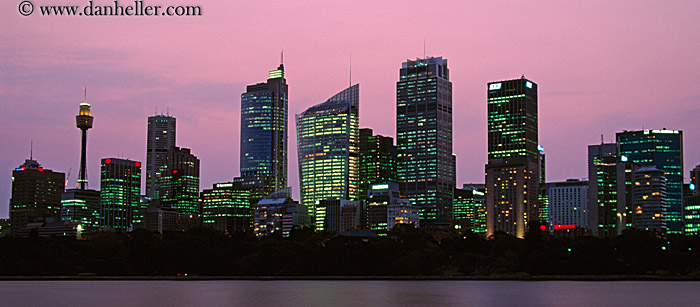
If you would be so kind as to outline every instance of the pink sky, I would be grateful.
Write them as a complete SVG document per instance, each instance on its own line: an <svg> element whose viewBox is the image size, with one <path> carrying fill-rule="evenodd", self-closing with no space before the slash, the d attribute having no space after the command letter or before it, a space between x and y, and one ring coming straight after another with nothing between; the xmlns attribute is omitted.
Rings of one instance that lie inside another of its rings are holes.
<svg viewBox="0 0 700 307"><path fill-rule="evenodd" d="M447 58L453 84L454 149L457 156L457 184L483 182L486 159L486 82L525 76L539 84L540 142L547 151L547 181L586 177L586 146L600 142L601 133L609 142L617 131L647 128L684 129L685 176L700 160L700 2L696 1L436 1L255 1L147 0L150 5L186 4L203 6L201 17L43 17L37 12L25 18L16 11L20 0L0 1L0 174L0 217L7 217L11 185L11 171L29 157L30 140L34 140L34 157L45 167L66 173L72 167L71 184L75 184L79 166L80 134L74 119L86 85L96 124L88 134L88 177L91 188L99 188L99 158L121 156L145 162L146 117L167 108L178 120L177 145L190 148L201 160L201 189L239 175L240 95L246 85L264 81L268 71L276 68L283 48L289 95L289 181L298 200L298 180L294 115L347 87L349 64L352 57L352 82L360 82L360 125L390 136L395 136L395 86L402 61L423 56L423 39L427 40L427 55ZM35 6L51 4L86 5L88 0L33 0ZM113 1L94 1L106 5Z"/></svg>

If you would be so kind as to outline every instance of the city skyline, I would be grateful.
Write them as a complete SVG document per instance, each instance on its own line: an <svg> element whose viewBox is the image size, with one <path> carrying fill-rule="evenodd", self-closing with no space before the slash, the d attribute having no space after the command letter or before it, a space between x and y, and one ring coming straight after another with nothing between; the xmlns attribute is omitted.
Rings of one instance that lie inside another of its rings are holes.
<svg viewBox="0 0 700 307"><path fill-rule="evenodd" d="M694 39L700 31L691 26L698 16L692 2L652 5L631 8L623 4L591 6L554 3L542 13L524 3L502 7L490 3L459 4L421 13L431 17L444 15L445 33L436 33L420 21L405 30L386 22L400 18L370 18L376 16L420 15L387 3L339 7L321 3L308 4L322 13L305 21L290 16L298 7L277 6L270 15L244 27L246 21L266 13L253 8L227 9L224 4L206 4L209 23L220 22L230 12L254 15L230 23L241 28L261 26L263 33L271 33L271 26L290 23L290 28L252 48L234 41L215 44L221 36L207 33L202 20L182 19L182 26L167 22L181 36L159 35L164 24L130 18L127 28L146 27L144 33L135 37L135 50L123 35L116 20L62 19L65 24L53 27L57 19L15 16L14 2L0 4L3 12L1 40L5 46L0 52L0 94L3 154L0 163L7 175L0 182L0 217L7 217L11 170L29 157L30 141L34 140L34 157L45 167L67 174L71 170L69 187L73 187L79 170L80 132L73 126L76 107L82 100L82 87L89 87L93 115L98 119L88 135L88 179L93 190L98 188L100 158L119 156L145 162L145 123L148 116L168 110L179 120L178 141L194 151L202 162L201 188L229 181L238 174L240 96L245 86L263 79L269 68L277 65L280 48L285 50L287 77L290 87L289 114L297 114L347 85L350 57L353 64L353 82L363 83L360 128L371 128L378 134L395 137L395 123L385 118L395 116L395 83L401 62L423 56L423 37L427 38L427 55L448 57L454 90L454 140L457 159L457 184L483 181L483 166L486 162L486 82L525 76L539 83L540 142L547 150L547 179L553 181L586 177L586 149L604 134L606 143L614 140L615 133L628 130L669 128L684 131L685 154L684 169L689 170L700 164L700 123L700 93L692 87L700 81L699 63L700 44ZM294 199L299 199L295 136L290 134L288 183L294 188ZM536 38L538 42L514 49L504 46ZM501 13L514 14L512 20L493 22ZM368 23L346 22L348 29L331 22L339 18L339 25L354 18ZM262 25L275 17L283 17L268 28ZM311 26L331 24L326 33ZM331 31L347 33L345 37L331 37ZM91 38L102 31L111 32L105 37ZM255 36L253 32L236 36L240 39ZM532 13L526 16L515 16L522 9ZM166 50L175 49L172 56L159 54ZM306 29L312 32L311 36L296 34ZM477 30L464 34L461 29L471 27ZM312 49L322 40L330 43ZM199 44L216 48L194 48ZM195 34L182 34L185 28ZM464 6L464 10L445 9Z"/></svg>

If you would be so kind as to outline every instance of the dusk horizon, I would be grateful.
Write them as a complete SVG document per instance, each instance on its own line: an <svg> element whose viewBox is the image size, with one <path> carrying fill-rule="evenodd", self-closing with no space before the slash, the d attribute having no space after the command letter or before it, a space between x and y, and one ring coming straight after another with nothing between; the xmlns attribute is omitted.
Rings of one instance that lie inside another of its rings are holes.
<svg viewBox="0 0 700 307"><path fill-rule="evenodd" d="M623 3L594 5L563 3L465 3L457 1L421 10L399 1L330 3L316 0L302 5L284 2L264 6L257 2L202 3L202 16L169 18L123 17L107 18L22 16L17 13L18 0L1 3L2 18L0 22L0 96L3 150L0 166L5 175L0 182L0 218L8 218L12 170L28 159L33 142L33 157L45 168L71 175L68 187L75 187L80 163L80 130L74 126L85 86L95 126L88 131L87 164L89 188L99 190L100 158L121 157L146 162L147 116L167 113L177 118L177 147L189 148L201 161L200 191L239 176L240 108L245 86L266 81L268 74L280 64L280 53L284 51L285 76L289 87L288 181L296 201L300 199L294 115L359 82L359 126L396 139L396 87L402 62L433 56L446 58L453 87L454 152L457 157L457 188L466 183L484 183L484 166L487 162L487 83L525 77L539 85L539 142L547 152L547 182L587 177L587 146L615 140L615 133L627 130L662 129L683 130L685 183L690 170L700 163L700 69L700 27L694 26L700 14L700 4L691 1L630 6Z"/></svg>

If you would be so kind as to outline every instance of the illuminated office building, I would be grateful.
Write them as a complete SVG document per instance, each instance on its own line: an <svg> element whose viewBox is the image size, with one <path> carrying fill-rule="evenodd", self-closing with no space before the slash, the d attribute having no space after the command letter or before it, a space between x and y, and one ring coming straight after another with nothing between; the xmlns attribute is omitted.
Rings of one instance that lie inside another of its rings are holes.
<svg viewBox="0 0 700 307"><path fill-rule="evenodd" d="M483 234L486 232L485 205L485 190L482 184L477 187L465 185L462 189L456 188L454 194L454 209L455 229L461 232L466 232L471 231L478 234Z"/></svg>
<svg viewBox="0 0 700 307"><path fill-rule="evenodd" d="M246 92L241 95L241 122L240 169L244 187L252 191L252 197L255 202L276 191L287 187L287 179L288 105L288 88L284 74L284 67L281 63L277 70L270 71L267 82L247 86Z"/></svg>
<svg viewBox="0 0 700 307"><path fill-rule="evenodd" d="M453 154L452 109L452 84L449 80L449 71L446 60L441 57L429 57L424 59L408 60L402 64L397 85L396 99L397 162L397 177L402 197L409 199L411 204L420 208L420 218L422 227L450 226L453 218L452 202L455 185L455 158Z"/></svg>
<svg viewBox="0 0 700 307"><path fill-rule="evenodd" d="M188 215L192 214L196 215L200 213L199 206L199 159L187 148L172 147L168 152L165 164L161 169L160 198L161 206L165 207L176 208L179 214L184 215Z"/></svg>
<svg viewBox="0 0 700 307"><path fill-rule="evenodd" d="M635 228L644 230L653 231L664 234L667 232L666 217L666 180L664 176L664 171L655 168L651 166L644 166L637 170L633 175L634 184L633 188L634 202L633 208L635 217L634 224Z"/></svg>
<svg viewBox="0 0 700 307"><path fill-rule="evenodd" d="M688 185L689 195L685 197L684 210L684 233L687 235L696 235L700 234L700 165L697 165L690 173L690 184Z"/></svg>
<svg viewBox="0 0 700 307"><path fill-rule="evenodd" d="M301 192L301 203L307 206L312 216L315 216L316 205L322 200L331 198L353 200L358 199L359 177L359 85L355 84L322 103L311 107L296 116L298 161Z"/></svg>
<svg viewBox="0 0 700 307"><path fill-rule="evenodd" d="M253 225L253 207L251 204L251 192L242 188L241 182L227 182L225 183L215 183L211 189L205 189L202 193L202 225L205 227L210 227L220 232L230 234L243 231L248 232L252 231Z"/></svg>
<svg viewBox="0 0 700 307"><path fill-rule="evenodd" d="M613 143L602 143L598 145L588 145L589 195L589 225L592 231L592 235L604 238L613 238L622 233L623 230L629 227L633 227L635 216L633 210L634 197L633 192L633 174L641 165L632 162L625 156L619 155L617 145Z"/></svg>
<svg viewBox="0 0 700 307"><path fill-rule="evenodd" d="M380 135L374 135L372 129L366 128L360 129L359 150L360 154L359 171L360 180L359 195L360 200L365 200L371 184L377 183L396 182L396 147L393 143L393 138Z"/></svg>
<svg viewBox="0 0 700 307"><path fill-rule="evenodd" d="M100 191L85 189L67 189L62 193L61 200L61 221L68 222L75 222L79 223L84 231L89 232L96 231L99 227L100 197Z"/></svg>
<svg viewBox="0 0 700 307"><path fill-rule="evenodd" d="M259 236L280 235L283 237L288 237L293 229L298 229L312 226L312 221L311 217L308 213L307 206L291 199L291 188L288 187L270 194L261 200L255 205L254 214L254 235Z"/></svg>
<svg viewBox="0 0 700 307"><path fill-rule="evenodd" d="M632 162L653 167L665 171L666 185L666 202L667 206L666 219L669 234L681 234L683 230L683 199L682 195L683 173L683 132L678 130L646 130L618 132L616 136L620 155L626 157Z"/></svg>
<svg viewBox="0 0 700 307"><path fill-rule="evenodd" d="M147 139L146 168L146 196L154 200L159 199L161 175L161 169L165 164L170 148L176 145L176 118L169 115L161 115L148 116Z"/></svg>
<svg viewBox="0 0 700 307"><path fill-rule="evenodd" d="M141 162L124 159L114 158L106 158L101 160L100 211L100 228L110 228L120 231L129 231L133 230L134 224L134 215L139 211L141 184Z"/></svg>
<svg viewBox="0 0 700 307"><path fill-rule="evenodd" d="M523 238L529 221L538 221L543 212L538 203L540 193L539 184L542 179L540 175L542 167L540 153L538 149L538 85L523 77L519 79L487 83L488 135L488 163L485 168L486 174L487 237L497 231L502 231Z"/></svg>
<svg viewBox="0 0 700 307"><path fill-rule="evenodd" d="M552 231L558 225L560 226L565 225L577 228L590 228L589 223L589 209L588 194L589 188L588 181L583 181L576 179L569 179L563 182L554 182L546 183L546 193L550 210L548 223Z"/></svg>
<svg viewBox="0 0 700 307"><path fill-rule="evenodd" d="M17 235L21 230L26 228L28 224L35 223L58 222L60 218L61 202L61 197L64 187L65 174L47 169L44 169L37 161L30 157L21 165L16 168L12 171L12 187L11 196L9 204L10 228L10 232Z"/></svg>

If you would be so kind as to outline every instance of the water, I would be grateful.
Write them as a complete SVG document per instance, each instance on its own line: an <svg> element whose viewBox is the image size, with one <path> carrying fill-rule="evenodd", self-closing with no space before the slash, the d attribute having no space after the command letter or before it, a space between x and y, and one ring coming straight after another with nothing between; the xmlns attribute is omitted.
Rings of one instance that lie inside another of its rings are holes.
<svg viewBox="0 0 700 307"><path fill-rule="evenodd" d="M278 306L700 306L700 282L662 282L632 281L601 282L557 281L336 281L315 280L311 281L4 281L0 282L0 306L263 306L267 305Z"/></svg>

